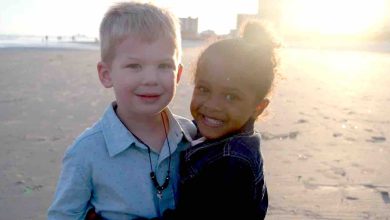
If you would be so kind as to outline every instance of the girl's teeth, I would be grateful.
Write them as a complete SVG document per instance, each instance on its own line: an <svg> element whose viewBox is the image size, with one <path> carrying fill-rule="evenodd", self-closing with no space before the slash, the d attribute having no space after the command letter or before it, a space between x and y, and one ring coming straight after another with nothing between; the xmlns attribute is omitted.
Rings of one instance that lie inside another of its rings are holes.
<svg viewBox="0 0 390 220"><path fill-rule="evenodd" d="M222 121L214 119L204 116L204 121L206 125L214 127L220 126L224 123Z"/></svg>

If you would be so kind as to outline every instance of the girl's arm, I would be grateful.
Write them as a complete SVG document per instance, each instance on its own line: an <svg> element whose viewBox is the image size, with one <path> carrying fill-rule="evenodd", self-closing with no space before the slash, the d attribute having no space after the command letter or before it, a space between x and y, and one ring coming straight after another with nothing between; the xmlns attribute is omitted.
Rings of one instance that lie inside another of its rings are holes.
<svg viewBox="0 0 390 220"><path fill-rule="evenodd" d="M263 194L265 192L258 192L264 190L264 179L256 180L257 184L255 182L255 176L249 163L241 158L229 156L221 159L206 168L202 183L204 190L201 190L199 193L203 194L202 198L198 196L198 202L199 210L206 210L202 214L205 218L209 217L221 219L244 219L248 220L253 219L264 219L268 203L267 197L264 201L258 199L257 193Z"/></svg>
<svg viewBox="0 0 390 220"><path fill-rule="evenodd" d="M170 210L166 211L161 219L168 220L191 219L235 219L256 220L265 218L268 205L268 201L266 189L263 178L256 180L257 184L255 184L255 176L248 162L243 159L229 156L215 161L201 172L197 177L183 186L182 196L180 201L176 210Z"/></svg>

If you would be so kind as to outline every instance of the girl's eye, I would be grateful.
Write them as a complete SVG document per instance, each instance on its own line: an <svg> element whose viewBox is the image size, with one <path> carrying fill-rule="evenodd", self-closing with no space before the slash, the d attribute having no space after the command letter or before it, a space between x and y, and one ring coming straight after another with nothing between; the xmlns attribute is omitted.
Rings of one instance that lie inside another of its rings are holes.
<svg viewBox="0 0 390 220"><path fill-rule="evenodd" d="M166 70L170 70L174 69L174 65L173 65L169 63L163 63L158 66L160 69Z"/></svg>
<svg viewBox="0 0 390 220"><path fill-rule="evenodd" d="M226 100L230 101L234 101L235 100L238 98L236 95L230 94L228 94L225 96Z"/></svg>
<svg viewBox="0 0 390 220"><path fill-rule="evenodd" d="M142 69L142 66L139 64L135 64L137 63L133 64L129 64L125 67L128 68L129 68L133 70L138 71Z"/></svg>
<svg viewBox="0 0 390 220"><path fill-rule="evenodd" d="M206 93L208 91L207 88L206 88L202 86L197 86L196 89L201 93Z"/></svg>

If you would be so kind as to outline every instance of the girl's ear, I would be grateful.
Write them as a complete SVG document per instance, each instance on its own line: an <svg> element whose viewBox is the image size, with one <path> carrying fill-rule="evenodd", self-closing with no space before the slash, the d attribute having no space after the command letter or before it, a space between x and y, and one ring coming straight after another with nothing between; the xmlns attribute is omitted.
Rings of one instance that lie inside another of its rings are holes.
<svg viewBox="0 0 390 220"><path fill-rule="evenodd" d="M100 81L105 88L111 88L113 85L110 73L111 73L110 70L109 66L105 62L101 61L97 64L97 68Z"/></svg>
<svg viewBox="0 0 390 220"><path fill-rule="evenodd" d="M180 83L178 82L180 81L183 69L183 65L181 64L179 64L178 67L177 76L176 83Z"/></svg>
<svg viewBox="0 0 390 220"><path fill-rule="evenodd" d="M269 104L270 103L269 99L265 98L256 106L255 114L254 115L256 119L259 115L261 115L264 110Z"/></svg>

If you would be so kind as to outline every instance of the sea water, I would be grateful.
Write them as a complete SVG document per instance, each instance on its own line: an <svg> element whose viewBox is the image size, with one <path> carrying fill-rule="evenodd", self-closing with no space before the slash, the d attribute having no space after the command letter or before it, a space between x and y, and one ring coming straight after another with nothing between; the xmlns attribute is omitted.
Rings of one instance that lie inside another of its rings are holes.
<svg viewBox="0 0 390 220"><path fill-rule="evenodd" d="M58 48L67 49L80 49L99 50L99 43L97 39L89 37L81 36L66 37L60 36L56 37L50 36L37 36L15 35L0 35L0 49L9 48L41 48L54 49Z"/></svg>

